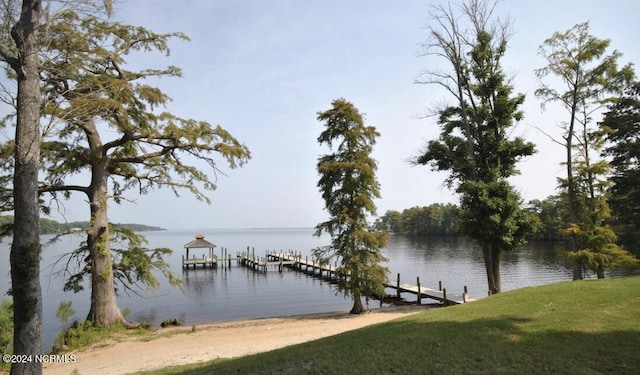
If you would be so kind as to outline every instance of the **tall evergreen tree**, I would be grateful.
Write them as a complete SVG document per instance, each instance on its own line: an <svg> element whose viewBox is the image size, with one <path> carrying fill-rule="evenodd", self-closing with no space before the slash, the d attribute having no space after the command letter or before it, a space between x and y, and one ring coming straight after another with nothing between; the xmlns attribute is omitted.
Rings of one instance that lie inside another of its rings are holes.
<svg viewBox="0 0 640 375"><path fill-rule="evenodd" d="M550 103L558 103L568 111L569 119L565 126L562 143L566 153L566 177L560 180L567 201L568 215L565 233L569 239L569 250L571 254L580 251L580 255L570 254L570 258L574 261L573 280L582 279L586 252L593 250L584 234L589 233L597 234L583 226L602 226L593 220L592 212L601 211L603 201L596 196L597 191L596 187L598 176L606 173L606 163L595 161L591 153L597 147L599 140L593 136L592 118L608 100L608 95L619 93L624 86L624 82L631 80L634 74L630 65L618 69L617 59L622 55L617 51L607 54L610 41L597 38L589 34L589 23L580 23L563 33L557 32L539 47L540 54L548 61L548 65L535 71L540 80L540 86L536 91L536 95L544 100L543 105ZM558 89L543 80L550 76L558 77L565 87ZM595 230L599 233L606 228L602 227ZM579 191L584 196L578 196Z"/></svg>
<svg viewBox="0 0 640 375"><path fill-rule="evenodd" d="M15 138L12 147L3 147L0 153L1 157L6 157L8 152L13 151L14 158L13 163L3 160L2 165L13 170L12 188L5 185L10 181L6 175L0 177L3 186L0 190L0 196L3 200L0 206L3 210L12 208L15 213L14 224L12 230L13 238L10 257L14 316L13 352L18 355L32 355L41 353L42 300L39 274L41 247L39 233L38 178L41 138L40 120L41 114L40 71L41 66L39 58L40 47L47 25L49 7L43 9L41 0L1 0L0 5L0 57L9 67L8 72L17 80L17 93L9 101L16 104ZM36 360L28 363L15 363L11 369L11 374L42 374L42 364ZM86 9L98 10L93 1L86 0ZM102 0L108 14L111 12L111 0Z"/></svg>
<svg viewBox="0 0 640 375"><path fill-rule="evenodd" d="M610 163L613 169L611 180L613 184L610 190L610 202L613 212L613 219L620 236L622 244L636 255L640 255L640 83L635 83L627 89L626 93L610 107L603 120L599 125L602 132L609 145L604 151L604 155L611 157Z"/></svg>
<svg viewBox="0 0 640 375"><path fill-rule="evenodd" d="M318 113L318 120L325 122L325 128L318 138L319 144L326 144L334 152L320 157L317 166L320 177L318 186L325 202L325 207L331 219L316 226L316 235L320 236L324 231L331 236L331 245L326 248L317 249L314 253L326 261L333 257L338 257L340 264L337 273L339 290L353 298L352 315L364 312L361 296L384 296L384 284L388 270L379 264L384 260L382 250L386 244L386 233L368 231L368 215L375 215L376 209L373 199L380 197L379 185L375 173L378 164L370 155L379 134L374 127L365 125L361 114L353 104L342 98L332 101L332 109Z"/></svg>
<svg viewBox="0 0 640 375"><path fill-rule="evenodd" d="M131 247L125 252L111 250L112 234L108 219L108 201L119 203L125 200L125 192L133 188L143 195L158 187L168 187L177 193L181 188L191 192L198 198L209 202L208 197L199 189L215 190L216 180L192 163L199 159L211 167L214 175L219 169L215 156L222 157L231 168L244 164L250 157L249 150L222 127L191 119L184 119L160 110L171 99L158 88L144 83L148 78L180 76L180 69L171 66L164 69L129 70L124 58L137 51L156 51L169 54L168 41L172 38L185 38L181 33L157 34L143 28L103 20L93 16L84 16L70 10L52 17L47 36L41 76L44 83L44 112L50 121L43 125L44 139L42 145L43 176L38 191L57 199L61 193L64 198L73 192L85 193L90 209L90 225L87 231L87 263L69 285L73 288L85 273L91 276L91 305L87 320L105 326L124 321L117 303L114 275L147 269L148 264L130 265L132 261L150 262L137 239L122 231L116 235L125 236ZM84 185L70 182L70 178L84 171L90 172L89 181ZM143 281L153 284L153 278ZM113 254L121 254L120 261Z"/></svg>
<svg viewBox="0 0 640 375"><path fill-rule="evenodd" d="M40 64L38 56L41 27L44 22L44 14L40 0L23 0L18 19L14 19L11 4L4 4L3 31L9 31L14 44L10 45L6 33L2 39L0 45L0 54L16 75L17 83L17 116L15 138L13 192L15 214L13 236L10 255L14 321L13 349L15 355L30 355L41 354L42 299L39 273L41 250L39 234L38 173L40 158L40 87L39 72ZM42 374L42 364L35 361L12 364L11 374Z"/></svg>
<svg viewBox="0 0 640 375"><path fill-rule="evenodd" d="M525 237L534 230L536 221L528 212L521 208L522 202L514 188L508 183L507 178L517 173L516 164L521 158L534 153L534 145L518 137L510 139L508 135L522 115L519 109L524 100L524 94L512 95L513 88L503 71L501 61L506 51L509 24L493 18L495 3L482 0L469 0L461 6L462 18L450 8L436 7L432 13L433 26L429 27L429 40L425 45L425 54L444 57L450 65L452 72L428 71L423 73L417 82L442 85L455 99L455 103L439 111L440 137L436 140L429 141L423 153L415 159L417 164L430 165L436 170L449 172L448 182L461 195L460 214L460 231L475 241L482 249L490 294L501 291L500 272L500 254L518 247L525 242ZM472 26L464 31L460 23L463 18Z"/></svg>

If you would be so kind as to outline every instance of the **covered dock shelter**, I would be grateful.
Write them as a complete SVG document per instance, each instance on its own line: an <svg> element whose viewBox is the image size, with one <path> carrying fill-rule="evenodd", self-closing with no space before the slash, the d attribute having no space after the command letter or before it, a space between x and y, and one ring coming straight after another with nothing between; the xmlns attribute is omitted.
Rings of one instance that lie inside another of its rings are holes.
<svg viewBox="0 0 640 375"><path fill-rule="evenodd" d="M186 250L186 258L184 254L182 257L182 264L183 268L189 268L189 266L193 265L194 270L197 265L201 265L205 268L209 267L213 268L217 267L217 258L214 253L214 249L216 245L206 240L203 234L196 235L194 240L184 245L184 247ZM192 253L192 258L189 258L189 253L190 249L208 249L208 254L203 254L201 258L197 258Z"/></svg>

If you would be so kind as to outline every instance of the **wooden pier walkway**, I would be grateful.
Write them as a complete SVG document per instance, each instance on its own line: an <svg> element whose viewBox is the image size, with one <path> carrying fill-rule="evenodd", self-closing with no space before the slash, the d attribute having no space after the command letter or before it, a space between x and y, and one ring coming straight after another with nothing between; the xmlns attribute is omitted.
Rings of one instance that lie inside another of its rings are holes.
<svg viewBox="0 0 640 375"><path fill-rule="evenodd" d="M337 264L328 264L319 262L313 259L309 260L308 257L302 258L301 254L294 252L269 252L263 260L255 263L247 263L248 266L252 266L265 271L269 265L278 265L280 272L285 265L299 271L312 274L319 277L331 280L336 277ZM470 299L468 293L466 285L462 294L447 293L447 289L442 287L442 282L439 282L439 290L423 287L418 276L416 285L409 284L400 282L400 274L398 273L395 283L389 280L384 284L385 288L395 290L396 297L401 298L401 293L408 293L416 295L417 300L416 304L422 304L422 299L430 299L438 301L446 305L460 304L473 301L475 299Z"/></svg>
<svg viewBox="0 0 640 375"><path fill-rule="evenodd" d="M336 277L337 264L327 264L319 262L313 258L310 261L308 255L303 259L300 253L289 251L291 252L271 252L267 254L267 258L273 263L283 262L286 264L291 265L293 269L316 276L321 278L332 279Z"/></svg>
<svg viewBox="0 0 640 375"><path fill-rule="evenodd" d="M420 280L419 276L416 281L416 285L409 284L400 282L400 276L399 272L395 283L388 282L384 284L386 288L395 289L397 298L401 298L401 293L406 292L416 295L417 300L416 303L420 305L423 298L436 300L446 305L456 304L460 304L476 300L469 298L468 290L466 285L462 294L457 294L447 293L447 289L442 287L442 282L439 282L439 286L437 290L421 286Z"/></svg>
<svg viewBox="0 0 640 375"><path fill-rule="evenodd" d="M278 266L280 272L285 265L290 266L296 263L294 260L286 260L282 258L271 262L269 257L259 257L254 254L256 253L250 254L247 252L242 252L237 254L237 263L244 266L252 269L258 271L266 272L269 266Z"/></svg>
<svg viewBox="0 0 640 375"><path fill-rule="evenodd" d="M247 248L247 252L241 252L237 254L237 263L257 271L266 272L269 266L277 266L279 271L282 272L284 266L306 273L315 275L321 278L330 279L335 278L335 273L337 268L337 264L332 265L328 264L323 264L313 259L309 260L309 256L302 257L300 253L295 251L279 252L272 251L266 253L265 257L260 257L255 255L255 251L250 251Z"/></svg>

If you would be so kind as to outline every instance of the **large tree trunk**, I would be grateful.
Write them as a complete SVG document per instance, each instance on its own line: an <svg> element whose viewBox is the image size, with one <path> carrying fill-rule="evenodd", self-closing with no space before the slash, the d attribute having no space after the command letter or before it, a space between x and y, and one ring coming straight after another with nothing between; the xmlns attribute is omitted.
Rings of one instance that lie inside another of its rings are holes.
<svg viewBox="0 0 640 375"><path fill-rule="evenodd" d="M14 314L13 352L17 355L33 355L42 353L41 335L42 313L41 287L39 277L41 249L39 235L38 178L40 150L40 130L39 126L40 110L39 64L38 60L36 39L42 10L39 0L23 0L21 18L11 31L19 53L18 59L11 64L17 75L18 86L17 103L17 119L15 141L14 200L15 217L12 246L10 256ZM12 365L11 374L42 374L42 364L33 360L29 363L17 363Z"/></svg>
<svg viewBox="0 0 640 375"><path fill-rule="evenodd" d="M567 150L567 191L568 205L570 217L570 224L577 224L577 214L575 206L576 195L575 192L575 181L573 177L571 149L571 141L568 141ZM572 280L583 280L582 266L574 262L573 267L573 273ZM573 233L569 238L569 252L576 252L578 249L576 236Z"/></svg>
<svg viewBox="0 0 640 375"><path fill-rule="evenodd" d="M92 167L92 178L89 193L91 217L91 225L87 232L88 236L87 241L89 249L92 272L91 306L87 319L97 325L108 326L125 321L117 303L112 265L112 259L110 249L110 234L108 225L107 204L108 197L107 184L107 158L102 149L102 145L95 125L92 121L85 129L87 133L91 147L99 160Z"/></svg>
<svg viewBox="0 0 640 375"><path fill-rule="evenodd" d="M360 291L356 290L355 289L352 293L354 303L351 310L350 311L351 314L360 314L364 312L365 311L364 307L362 303Z"/></svg>
<svg viewBox="0 0 640 375"><path fill-rule="evenodd" d="M500 258L500 250L492 247L491 260L492 264L493 282L493 294L501 292L501 281Z"/></svg>
<svg viewBox="0 0 640 375"><path fill-rule="evenodd" d="M493 248L489 245L482 245L483 258L485 266L487 278L488 288L488 294L494 294L499 292L499 286L500 285L496 286L496 281L495 277L496 275L494 259ZM498 270L498 279L499 277L499 269ZM499 262L497 266L499 267Z"/></svg>
<svg viewBox="0 0 640 375"><path fill-rule="evenodd" d="M573 93L573 102L571 110L571 116L568 130L566 138L566 156L567 178L567 192L568 206L570 218L570 224L578 224L576 201L575 180L573 176L573 160L572 153L577 107L578 94L577 91L577 81ZM582 267L578 264L574 262L573 269L573 281L583 279ZM578 248L576 236L572 234L569 239L569 252L576 252Z"/></svg>

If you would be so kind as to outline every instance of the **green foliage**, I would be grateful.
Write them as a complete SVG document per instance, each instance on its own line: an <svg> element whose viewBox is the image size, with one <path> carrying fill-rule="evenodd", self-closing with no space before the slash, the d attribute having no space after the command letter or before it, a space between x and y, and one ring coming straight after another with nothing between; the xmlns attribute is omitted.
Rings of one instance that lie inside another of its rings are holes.
<svg viewBox="0 0 640 375"><path fill-rule="evenodd" d="M125 57L137 52L160 52L169 54L168 42L173 38L187 39L180 33L157 34L143 28L106 21L91 17L82 18L73 12L64 12L57 17L49 28L48 58L42 66L47 99L45 113L59 120L45 130L42 151L45 179L41 190L55 196L61 191L65 197L71 190L87 191L87 187L67 186L64 181L82 170L100 168L105 169L111 181L111 194L117 203L121 202L125 191L135 189L142 195L157 187L168 187L178 194L178 189L186 189L202 200L210 201L198 188L199 184L209 191L215 189L215 178L187 162L192 158L203 160L213 168L214 174L218 169L213 154L222 157L231 169L240 166L250 159L250 151L224 129L202 121L180 118L168 112L158 112L157 108L167 104L171 99L158 88L142 83L146 79L157 77L180 77L180 70L172 66L162 69L127 70ZM95 122L103 122L118 135L115 139L100 142L90 137L95 129Z"/></svg>
<svg viewBox="0 0 640 375"><path fill-rule="evenodd" d="M386 230L397 233L426 236L453 236L459 234L459 210L457 206L453 204L443 204L438 203L427 206L421 207L413 207L405 209L401 212L391 210L386 212L376 223L378 229Z"/></svg>
<svg viewBox="0 0 640 375"><path fill-rule="evenodd" d="M522 243L535 227L529 215L520 208L521 200L505 180L518 173L516 163L522 158L535 153L534 145L519 137L508 138L515 121L521 120L522 114L519 108L524 101L524 94L513 94L513 87L503 72L501 61L506 51L508 25L496 20L492 21L494 8L488 1L472 0L463 4L461 17L448 8L438 7L433 15L439 28L429 28L430 36L435 42L429 45L429 53L445 57L453 72L445 74L434 72L430 73L426 83L436 83L446 87L456 100L454 104L439 110L440 135L438 139L429 141L423 153L415 159L416 164L430 165L435 170L448 172L447 183L461 195L460 218L460 230L482 246L490 291L495 293L500 291L499 259L501 251L511 250ZM463 30L460 23L463 18L472 26L467 30Z"/></svg>
<svg viewBox="0 0 640 375"><path fill-rule="evenodd" d="M56 312L56 316L59 320L65 324L65 329L67 329L68 320L75 314L75 311L72 306L72 301L61 301Z"/></svg>
<svg viewBox="0 0 640 375"><path fill-rule="evenodd" d="M579 245L578 250L568 254L568 258L575 264L579 265L585 271L590 271L597 275L598 278L603 278L605 271L622 267L638 267L640 263L632 254L619 247L616 243L617 237L609 225L595 225L591 226L583 225L572 225L562 231L568 236L570 235L576 238Z"/></svg>
<svg viewBox="0 0 640 375"><path fill-rule="evenodd" d="M109 303L114 300L113 275L120 278L125 289L140 285L156 287L158 283L151 270L155 266L175 285L181 285L162 258L168 249L146 250L124 231L115 235L129 237L127 248L112 255L109 247L111 239L107 232L107 199L112 198L117 204L125 200L124 193L130 189L144 195L154 188L168 187L177 194L179 189L185 189L208 203L210 199L199 189L212 190L216 188L216 179L196 166L195 161L204 162L211 167L214 177L218 170L218 159L224 160L230 169L241 166L250 159L250 151L221 126L213 126L207 122L181 118L161 110L171 99L159 89L144 82L149 79L180 76L180 70L172 66L160 69L131 70L124 59L136 53L147 52L169 53L168 42L173 38L186 39L182 33L158 34L137 26L125 25L65 10L53 14L47 25L47 32L42 39L40 77L42 81L43 103L42 113L49 120L43 124L40 154L42 180L37 185L41 196L48 193L48 200L40 199L41 207L46 214L60 197L68 198L73 191L86 194L92 213L87 242L68 259L76 262L76 270L68 277L65 288L80 290L83 277L98 272L102 278L95 278L106 285L102 293L92 294L92 316L108 324L108 320L123 320L114 313L107 317L95 313L101 311L101 300ZM83 186L69 180L86 171L91 171L90 180ZM9 143L0 150L0 157L12 147ZM91 287L99 287L94 279ZM13 167L3 162L2 167ZM108 264L113 258L117 264ZM114 138L103 140L107 135Z"/></svg>
<svg viewBox="0 0 640 375"><path fill-rule="evenodd" d="M610 44L610 40L597 38L589 34L589 22L577 24L565 32L556 32L539 47L539 54L547 60L548 65L536 70L536 75L541 79L541 86L536 91L536 95L544 99L545 103L559 103L572 114L572 121L582 113L592 113L594 106L598 107L609 99L606 95L612 93L618 92L623 84L633 79L634 74L630 63L620 69L617 62L622 53L615 51L607 55L607 50ZM566 86L566 91L559 91L546 83L542 79L552 75L559 77ZM574 126L570 121L567 126Z"/></svg>
<svg viewBox="0 0 640 375"><path fill-rule="evenodd" d="M330 248L316 249L315 255L327 260L336 256L340 262L340 266L336 272L339 281L337 287L347 295L352 295L354 300L353 313L364 312L360 296L379 296L384 294L384 284L388 270L379 264L385 260L382 254L382 249L386 244L386 234L382 232L368 232L368 215L375 215L376 211L373 199L380 197L379 184L375 175L377 163L370 155L378 133L373 126L365 126L362 116L354 105L342 98L332 101L332 108L324 112L318 112L318 120L325 122L325 129L318 138L318 143L327 145L335 152L320 156L317 167L320 177L318 186L325 202L325 207L330 216L330 220L316 225L316 236L326 231L332 239Z"/></svg>
<svg viewBox="0 0 640 375"><path fill-rule="evenodd" d="M79 229L84 230L90 226L90 223L86 221L69 222L61 223L51 219L45 218L40 218L40 234L55 234L71 232L75 231ZM111 225L115 228L127 228L137 232L150 231L162 231L166 229L160 227L131 223L116 223ZM13 216L9 215L2 215L0 218L0 228L8 228L3 232L11 235L13 222Z"/></svg>
<svg viewBox="0 0 640 375"><path fill-rule="evenodd" d="M460 208L454 204L443 204L438 203L427 206L409 208L402 211L388 210L384 215L377 219L375 225L376 229L388 231L396 233L425 236L457 236L461 235L459 228L460 214ZM528 240L560 241L566 238L559 232L564 228L566 208L560 196L550 196L543 200L533 200L527 203L526 209L528 217L537 230L528 236Z"/></svg>
<svg viewBox="0 0 640 375"><path fill-rule="evenodd" d="M443 204L437 203L428 206L407 208L402 211L388 210L384 215L377 219L375 225L376 229L396 233L425 236L458 236L462 234L459 229L460 209L456 204ZM532 225L538 229L527 237L528 240L557 241L566 240L565 236L561 235L561 230L565 228L566 216L566 201L559 196L553 195L543 200L532 200L527 203L526 212L520 212L532 221L528 225Z"/></svg>
<svg viewBox="0 0 640 375"><path fill-rule="evenodd" d="M164 256L171 254L173 250L166 248L149 249L144 246L147 242L144 236L137 234L129 228L122 227L109 229L112 236L110 240L110 255L112 259L113 276L120 286L121 290L137 294L141 291L157 289L160 283L153 271L157 270L168 280L171 285L182 289L184 281L171 272L169 263L164 260ZM84 278L90 276L92 270L91 263L86 262L89 252L88 245L84 241L80 247L72 252L61 257L56 263L64 263L61 271L65 278L64 291L81 292L84 288Z"/></svg>
<svg viewBox="0 0 640 375"><path fill-rule="evenodd" d="M13 354L13 332L14 328L13 323L13 303L9 300L3 299L0 308L0 353L5 354ZM9 370L10 364L3 361L0 364L0 370Z"/></svg>
<svg viewBox="0 0 640 375"><path fill-rule="evenodd" d="M621 267L632 267L640 265L638 261L632 254L617 245L617 236L608 222L611 217L611 211L606 198L606 189L609 185L609 181L602 177L608 169L608 164L604 162L594 168L583 161L585 159L578 159L576 163L576 175L574 189L576 193L574 208L577 215L577 223L573 223L561 230L561 234L572 239L575 244L575 250L568 253L568 258L583 271L591 271L599 278L603 278L605 271Z"/></svg>
<svg viewBox="0 0 640 375"><path fill-rule="evenodd" d="M12 235L13 231L13 223L14 221L12 216L7 216L3 215L1 216L0 217L0 239L1 241L2 237Z"/></svg>
<svg viewBox="0 0 640 375"><path fill-rule="evenodd" d="M627 89L626 94L619 98L610 107L599 127L609 145L603 152L605 156L610 156L613 175L610 179L612 186L610 190L609 200L613 213L613 223L620 237L621 242L627 249L640 256L640 83L635 83Z"/></svg>
<svg viewBox="0 0 640 375"><path fill-rule="evenodd" d="M487 183L482 181L465 181L461 186L462 195L460 209L460 221L465 224L461 228L462 232L480 244L482 248L490 248L497 252L513 250L526 243L527 236L536 231L539 225L539 221L535 215L528 211L521 208L521 199L512 186L506 180L499 180Z"/></svg>
<svg viewBox="0 0 640 375"><path fill-rule="evenodd" d="M436 170L449 172L448 183L458 185L467 180L493 181L499 178L509 177L517 173L515 165L519 159L534 153L534 145L518 137L512 140L507 137L508 131L513 125L513 121L522 117L518 109L525 97L521 94L511 98L512 87L505 82L504 74L499 68L499 63L503 53L499 53L489 44L475 45L474 50L482 47L483 53L493 55L492 60L497 65L479 66L487 62L483 60L468 62L474 67L473 71L482 70L483 76L466 76L463 86L468 90L469 101L485 103L485 107L471 107L463 100L459 106L445 108L440 113L439 123L442 131L438 140L429 141L425 152L415 160L419 164L429 164ZM497 85L495 95L486 96L487 79ZM484 69L492 72L492 78L485 77Z"/></svg>
<svg viewBox="0 0 640 375"><path fill-rule="evenodd" d="M162 248L150 249L143 247L146 243L146 239L127 228L113 229L115 245L110 248L114 255L113 268L115 278L121 281L124 288L131 291L131 286L136 286L140 284L145 285L148 291L159 287L159 283L152 271L159 270L172 286L182 288L185 282L170 271L170 265L164 260L163 256L172 254L172 250L168 248ZM116 245L124 246L122 248Z"/></svg>
<svg viewBox="0 0 640 375"><path fill-rule="evenodd" d="M632 267L640 264L633 255L618 246L616 234L608 223L611 218L611 211L607 199L607 189L610 185L610 181L605 177L609 169L609 164L603 161L599 162L591 162L588 155L588 145L598 151L597 142L585 142L580 144L579 152L575 160L575 174L574 189L576 193L574 210L577 214L577 222L571 224L560 232L576 241L576 250L568 253L569 259L584 271L592 271L599 278L603 278L605 271L621 267ZM595 133L594 138L599 137ZM585 140L588 135L584 135Z"/></svg>
<svg viewBox="0 0 640 375"><path fill-rule="evenodd" d="M396 233L402 233L405 231L405 227L403 215L399 212L395 210L388 210L385 214L377 219L374 225L376 230L383 230Z"/></svg>
<svg viewBox="0 0 640 375"><path fill-rule="evenodd" d="M95 325L90 321L87 320L82 323L76 320L75 320L69 328L59 333L56 338L53 352L56 353L63 351L72 351L86 348L94 344L105 340L114 334L123 331L126 327L122 324L115 324L107 328L99 325Z"/></svg>
<svg viewBox="0 0 640 375"><path fill-rule="evenodd" d="M13 202L13 177L12 173L14 165L14 154L15 148L14 142L10 141L5 144L0 144L0 212L10 212L14 209ZM3 121L0 125L0 128L4 127Z"/></svg>
<svg viewBox="0 0 640 375"><path fill-rule="evenodd" d="M566 207L563 206L563 201L560 196L552 195L542 200L533 200L528 202L527 210L536 215L539 226L538 230L530 236L530 240L559 241L566 239L561 234L561 230L564 229Z"/></svg>
<svg viewBox="0 0 640 375"><path fill-rule="evenodd" d="M631 253L621 248L617 243L617 235L609 224L611 220L611 211L607 198L610 181L606 176L609 170L609 164L604 161L593 162L588 154L590 149L598 150L599 142L588 141L588 138L599 139L599 134L587 135L583 129L583 142L578 144L577 153L574 159L573 176L573 211L576 215L575 223L571 218L571 212L567 209L568 203L568 194L563 194L559 197L566 203L560 205L560 211L564 211L562 228L559 233L566 238L570 238L573 244L572 250L567 253L568 258L581 273L591 272L599 278L603 278L606 270L610 270L622 267L634 267L640 264ZM566 189L568 185L568 179L561 179L561 186Z"/></svg>
<svg viewBox="0 0 640 375"><path fill-rule="evenodd" d="M621 93L625 83L633 80L634 73L630 64L619 69L617 61L621 55L618 51L606 54L611 41L590 36L588 23L580 23L563 33L557 32L539 47L540 54L547 60L548 65L536 71L541 83L535 94L544 100L544 104L551 103L558 103L568 111L569 119L565 124L565 132L562 143L566 149L567 156L565 163L567 170L566 177L560 180L560 186L565 192L560 196L565 199L568 215L563 233L569 238L570 259L575 263L573 279L582 279L582 270L588 264L601 277L603 265L618 263L614 261L603 260L611 257L610 251L615 245L615 233L603 222L609 218L609 209L605 195L608 182L604 177L608 172L608 163L604 161L596 161L591 154L599 150L603 143L602 133L594 131L591 124L593 115L606 103L612 100L611 94ZM542 80L551 75L558 77L565 87L559 90ZM596 241L602 245L594 247L590 245L595 238L602 238L603 234L608 239L606 247L600 240Z"/></svg>
<svg viewBox="0 0 640 375"><path fill-rule="evenodd" d="M42 146L40 150L41 180L38 185L39 194L48 194L48 200L40 200L45 213L61 198L69 198L72 192L85 193L92 214L84 248L74 252L78 271L69 277L65 286L78 291L84 275L94 274L92 288L102 288L102 293L93 293L89 319L107 325L123 319L118 310L110 307L115 303L114 276L125 282L154 287L158 284L151 271L156 266L174 284L179 284L162 258L168 249L146 250L124 230L115 234L128 241L128 249L111 253L107 208L110 197L118 204L126 200L125 193L131 189L143 195L156 188L167 187L177 194L179 190L190 191L196 198L210 202L202 190L214 190L217 182L215 176L220 170L218 160L223 159L229 168L240 167L250 159L250 151L221 126L214 126L205 121L181 118L163 109L171 99L158 88L144 82L161 77L180 77L180 70L173 66L132 70L125 59L138 53L157 52L169 54L168 42L173 39L188 39L181 33L158 34L141 27L127 25L68 10L62 10L48 19L47 32L40 41L42 54L40 74L43 97L42 113L48 120L42 127ZM85 185L77 185L72 179L87 170L92 173ZM203 161L213 172L205 172L198 167ZM88 262L84 262L85 248L89 256ZM128 285L123 284L125 289L132 290Z"/></svg>

